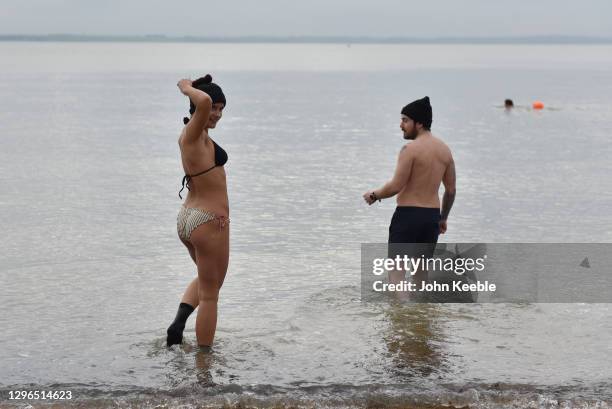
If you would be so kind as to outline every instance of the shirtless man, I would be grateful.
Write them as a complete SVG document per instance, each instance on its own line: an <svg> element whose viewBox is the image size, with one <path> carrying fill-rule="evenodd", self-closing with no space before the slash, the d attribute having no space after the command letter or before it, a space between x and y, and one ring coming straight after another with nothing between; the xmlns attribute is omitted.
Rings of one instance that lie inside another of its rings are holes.
<svg viewBox="0 0 612 409"><path fill-rule="evenodd" d="M456 177L453 158L450 150L446 144L431 133L432 110L428 96L407 105L402 109L400 126L405 139L415 141L402 147L393 178L381 188L366 192L362 197L370 205L376 201L397 195L397 206L389 228L389 243L426 243L430 246L421 247L419 252L426 257L432 257L439 235L447 231L447 220L456 195L455 182ZM441 182L445 188L441 211L438 193ZM414 278L418 280L426 279L426 272L417 272ZM397 277L390 277L390 282L397 282Z"/></svg>

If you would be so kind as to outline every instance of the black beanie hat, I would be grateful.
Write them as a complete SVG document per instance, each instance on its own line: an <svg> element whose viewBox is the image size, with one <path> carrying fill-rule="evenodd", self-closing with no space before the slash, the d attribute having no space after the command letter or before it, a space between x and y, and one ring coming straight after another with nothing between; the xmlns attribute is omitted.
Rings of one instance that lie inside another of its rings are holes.
<svg viewBox="0 0 612 409"><path fill-rule="evenodd" d="M212 82L212 77L209 73L205 77L199 78L192 82L192 86L197 89L203 91L211 97L212 103L222 103L226 106L226 99L220 86ZM190 99L190 107L189 112L193 115L196 109L196 107ZM186 124L189 119L184 117L184 123Z"/></svg>
<svg viewBox="0 0 612 409"><path fill-rule="evenodd" d="M431 108L429 97L425 96L424 98L411 102L402 109L401 114L402 114L423 125L425 129L430 129L432 122L432 106Z"/></svg>

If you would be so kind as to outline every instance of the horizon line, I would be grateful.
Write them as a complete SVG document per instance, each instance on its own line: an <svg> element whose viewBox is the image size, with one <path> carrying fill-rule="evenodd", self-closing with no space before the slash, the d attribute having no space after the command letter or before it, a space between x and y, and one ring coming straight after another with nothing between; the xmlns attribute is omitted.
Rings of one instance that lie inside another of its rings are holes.
<svg viewBox="0 0 612 409"><path fill-rule="evenodd" d="M603 44L612 44L612 37L557 35L537 35L493 37L466 36L414 37L386 36L317 36L299 35L281 36L259 35L231 36L175 36L163 34L129 35L68 34L64 33L52 34L0 34L0 41L67 42L158 42L225 43L320 43L361 44L466 44Z"/></svg>

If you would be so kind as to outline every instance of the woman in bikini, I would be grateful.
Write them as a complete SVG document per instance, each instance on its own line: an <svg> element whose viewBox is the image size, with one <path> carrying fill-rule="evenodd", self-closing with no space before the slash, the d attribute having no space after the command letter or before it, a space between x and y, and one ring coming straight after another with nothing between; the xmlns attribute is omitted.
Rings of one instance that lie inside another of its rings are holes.
<svg viewBox="0 0 612 409"><path fill-rule="evenodd" d="M177 218L178 237L187 248L191 257L196 264L198 277L191 282L184 293L176 318L167 331L167 346L182 343L183 332L187 318L198 307L196 322L196 334L198 345L207 349L212 346L217 322L217 305L219 293L227 272L229 253L229 210L225 171L223 165L228 161L227 153L209 137L209 130L215 128L222 115L226 100L221 88L213 82L210 74L193 81L184 78L178 82L178 88L190 101L190 118L184 118L185 126L178 140L183 168L185 173L179 198L184 188L189 190Z"/></svg>

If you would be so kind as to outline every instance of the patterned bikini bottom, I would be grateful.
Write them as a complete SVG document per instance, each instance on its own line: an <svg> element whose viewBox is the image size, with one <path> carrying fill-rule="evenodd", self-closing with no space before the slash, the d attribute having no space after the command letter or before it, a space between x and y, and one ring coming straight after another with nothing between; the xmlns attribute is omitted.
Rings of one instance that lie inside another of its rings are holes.
<svg viewBox="0 0 612 409"><path fill-rule="evenodd" d="M214 212L206 211L196 208L189 208L182 206L177 217L177 229L180 239L188 242L192 233L198 226L213 221L219 222L219 228L221 229L229 223L229 218L222 216L217 216Z"/></svg>

